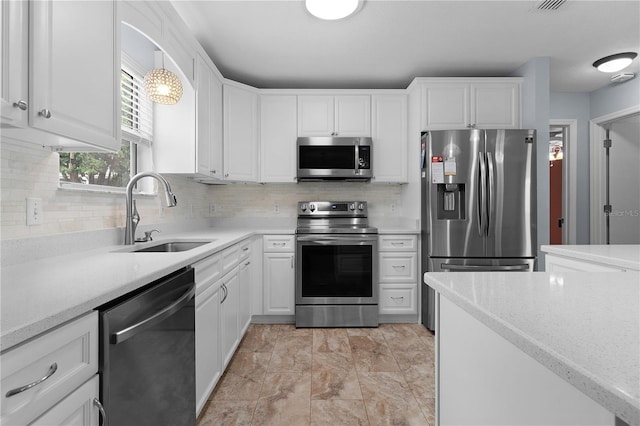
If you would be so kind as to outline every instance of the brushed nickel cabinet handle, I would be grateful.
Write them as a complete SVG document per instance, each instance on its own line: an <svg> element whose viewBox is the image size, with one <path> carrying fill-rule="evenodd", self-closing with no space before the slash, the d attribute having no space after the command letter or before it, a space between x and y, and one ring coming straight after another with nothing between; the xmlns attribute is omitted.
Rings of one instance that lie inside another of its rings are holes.
<svg viewBox="0 0 640 426"><path fill-rule="evenodd" d="M102 418L102 425L107 425L107 418L106 413L103 406L100 401L96 398L94 398L93 401L94 407L95 405L98 409Z"/></svg>
<svg viewBox="0 0 640 426"><path fill-rule="evenodd" d="M45 108L40 111L39 111L38 115L46 119L49 119L51 116L51 111Z"/></svg>
<svg viewBox="0 0 640 426"><path fill-rule="evenodd" d="M12 106L18 108L23 111L27 110L28 106L27 102L26 102L22 100L17 101L19 102L14 102Z"/></svg>
<svg viewBox="0 0 640 426"><path fill-rule="evenodd" d="M50 378L53 374L57 371L58 367L57 363L54 362L50 367L46 375L40 379L26 385L10 390L6 393L6 397L8 398L17 394L21 393L38 385Z"/></svg>

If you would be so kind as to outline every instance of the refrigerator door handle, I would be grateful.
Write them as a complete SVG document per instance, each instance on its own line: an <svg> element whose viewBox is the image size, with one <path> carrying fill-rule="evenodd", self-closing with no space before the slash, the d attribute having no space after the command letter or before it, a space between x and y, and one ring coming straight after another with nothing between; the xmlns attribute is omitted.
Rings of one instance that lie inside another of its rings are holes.
<svg viewBox="0 0 640 426"><path fill-rule="evenodd" d="M530 268L529 264L505 265L500 266L484 265L462 265L450 264L442 263L440 266L443 271L522 271L529 270Z"/></svg>
<svg viewBox="0 0 640 426"><path fill-rule="evenodd" d="M479 152L478 155L479 171L479 175L478 208L478 230L480 238L486 235L485 227L486 229L486 199L487 179L487 175L485 157L483 152Z"/></svg>
<svg viewBox="0 0 640 426"><path fill-rule="evenodd" d="M495 184L494 179L495 179L494 174L495 167L493 157L490 151L485 154L487 158L488 174L488 191L486 203L487 207L487 218L485 226L485 230L487 236L489 235L492 218L495 212L494 211L492 202L495 202L494 197L494 188Z"/></svg>

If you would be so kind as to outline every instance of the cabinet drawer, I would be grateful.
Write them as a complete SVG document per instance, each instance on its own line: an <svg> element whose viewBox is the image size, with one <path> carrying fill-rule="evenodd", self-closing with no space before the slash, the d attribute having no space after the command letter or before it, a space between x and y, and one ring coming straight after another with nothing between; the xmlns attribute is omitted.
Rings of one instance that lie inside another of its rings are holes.
<svg viewBox="0 0 640 426"><path fill-rule="evenodd" d="M400 314L417 313L417 302L416 293L417 285L382 284L380 290L379 312L382 314Z"/></svg>
<svg viewBox="0 0 640 426"><path fill-rule="evenodd" d="M193 264L195 275L196 289L196 293L199 293L203 291L211 284L222 276L222 253L217 253Z"/></svg>
<svg viewBox="0 0 640 426"><path fill-rule="evenodd" d="M264 252L293 252L295 249L295 235L265 235L263 238L263 248Z"/></svg>
<svg viewBox="0 0 640 426"><path fill-rule="evenodd" d="M238 243L224 250L221 255L222 257L222 275L224 275L234 268L239 263L240 247Z"/></svg>
<svg viewBox="0 0 640 426"><path fill-rule="evenodd" d="M241 261L246 259L250 257L251 253L251 246L252 242L251 238L246 240L239 243L239 260Z"/></svg>
<svg viewBox="0 0 640 426"><path fill-rule="evenodd" d="M51 331L1 355L0 360L2 365L1 376L1 424L27 424L39 416L98 372L98 312L93 312L85 316ZM7 397L7 393L40 381L40 383L20 393Z"/></svg>
<svg viewBox="0 0 640 426"><path fill-rule="evenodd" d="M379 235L379 251L417 251L417 236L413 235Z"/></svg>
<svg viewBox="0 0 640 426"><path fill-rule="evenodd" d="M417 278L417 253L380 253L380 263L379 268L381 282L396 282L400 281L405 282L409 281L414 282Z"/></svg>

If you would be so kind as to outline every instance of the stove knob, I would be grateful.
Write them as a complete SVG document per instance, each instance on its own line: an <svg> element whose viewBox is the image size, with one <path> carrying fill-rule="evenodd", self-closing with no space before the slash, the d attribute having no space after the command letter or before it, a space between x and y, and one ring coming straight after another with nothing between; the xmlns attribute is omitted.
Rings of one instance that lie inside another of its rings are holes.
<svg viewBox="0 0 640 426"><path fill-rule="evenodd" d="M314 204L310 204L309 206L309 210L312 212L315 211L315 206Z"/></svg>
<svg viewBox="0 0 640 426"><path fill-rule="evenodd" d="M301 208L301 211L304 212L306 211L308 207L306 203L305 203L303 204L302 204L300 208Z"/></svg>
<svg viewBox="0 0 640 426"><path fill-rule="evenodd" d="M349 209L352 211L354 211L356 207L355 204L356 203L352 203L349 205Z"/></svg>
<svg viewBox="0 0 640 426"><path fill-rule="evenodd" d="M364 211L365 207L364 203L360 203L358 206L358 209L362 211L363 209Z"/></svg>

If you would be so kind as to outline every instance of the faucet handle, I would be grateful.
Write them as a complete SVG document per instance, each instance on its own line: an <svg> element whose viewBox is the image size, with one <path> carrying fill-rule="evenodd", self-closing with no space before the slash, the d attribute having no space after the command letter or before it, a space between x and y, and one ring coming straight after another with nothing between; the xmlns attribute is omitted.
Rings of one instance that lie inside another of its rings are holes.
<svg viewBox="0 0 640 426"><path fill-rule="evenodd" d="M152 229L154 230L144 232L145 236L145 240L148 241L152 241L152 234L153 232L157 232L160 233L160 231L156 229Z"/></svg>

